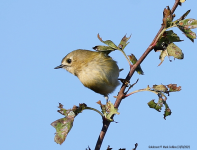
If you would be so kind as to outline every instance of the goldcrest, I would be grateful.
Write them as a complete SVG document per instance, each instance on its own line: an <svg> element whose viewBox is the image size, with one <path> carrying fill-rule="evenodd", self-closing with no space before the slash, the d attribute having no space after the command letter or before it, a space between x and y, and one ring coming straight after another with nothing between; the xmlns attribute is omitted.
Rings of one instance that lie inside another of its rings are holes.
<svg viewBox="0 0 197 150"><path fill-rule="evenodd" d="M61 65L55 67L55 69L62 68L66 69L69 72L78 77L82 84L86 87L92 90L97 93L104 95L107 100L108 98L108 94L113 92L115 89L119 84L118 78L119 76L119 69L115 61L110 57L106 54L102 52L100 52L85 50L78 49L78 50L73 51L67 55L62 59Z"/></svg>

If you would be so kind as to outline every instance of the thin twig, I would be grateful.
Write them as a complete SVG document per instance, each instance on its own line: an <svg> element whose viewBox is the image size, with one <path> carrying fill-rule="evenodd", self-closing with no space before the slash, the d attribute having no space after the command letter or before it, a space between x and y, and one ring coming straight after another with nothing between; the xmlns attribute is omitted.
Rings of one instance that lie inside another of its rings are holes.
<svg viewBox="0 0 197 150"><path fill-rule="evenodd" d="M138 78L137 81L131 85L130 86L126 92L124 93L127 94L132 87L136 84L138 84L136 83L140 80Z"/></svg>
<svg viewBox="0 0 197 150"><path fill-rule="evenodd" d="M124 96L127 97L135 93L146 91L152 92L158 95L158 92L154 91L155 90L150 90L146 88L144 89L140 89L132 92Z"/></svg>
<svg viewBox="0 0 197 150"><path fill-rule="evenodd" d="M135 147L133 150L136 150L138 145L138 142L137 144L136 142Z"/></svg>
<svg viewBox="0 0 197 150"><path fill-rule="evenodd" d="M86 107L86 109L92 110L98 113L103 117L103 114L99 111L97 109L89 107Z"/></svg>
<svg viewBox="0 0 197 150"><path fill-rule="evenodd" d="M151 51L154 47L155 45L152 44L157 43L158 39L157 38L164 28L164 25L162 25L162 26L155 37L150 45L140 58L133 67L131 67L130 71L127 76L126 79L126 80L130 80L134 73L134 72L138 65L140 65L147 56ZM95 150L100 150L101 146L102 143L108 128L110 124L110 122L104 119L103 120L103 126L97 141L95 148ZM120 90L114 105L116 109L117 108L118 108L122 100L125 96L125 93L124 92L127 86L123 82L123 84ZM176 0L174 5L172 9L171 10L172 13L174 13L174 12L178 6L178 5L180 1L181 0ZM112 117L113 119L113 116Z"/></svg>
<svg viewBox="0 0 197 150"><path fill-rule="evenodd" d="M123 50L121 50L121 51L127 60L130 66L133 66L127 56Z"/></svg>

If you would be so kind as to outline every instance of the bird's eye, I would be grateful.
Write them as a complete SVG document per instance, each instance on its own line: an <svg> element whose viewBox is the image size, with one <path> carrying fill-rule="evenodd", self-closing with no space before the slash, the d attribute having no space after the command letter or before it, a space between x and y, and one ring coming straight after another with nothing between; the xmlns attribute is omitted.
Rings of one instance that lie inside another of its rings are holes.
<svg viewBox="0 0 197 150"><path fill-rule="evenodd" d="M69 64L73 61L70 59L65 60L68 62L66 63L70 63Z"/></svg>

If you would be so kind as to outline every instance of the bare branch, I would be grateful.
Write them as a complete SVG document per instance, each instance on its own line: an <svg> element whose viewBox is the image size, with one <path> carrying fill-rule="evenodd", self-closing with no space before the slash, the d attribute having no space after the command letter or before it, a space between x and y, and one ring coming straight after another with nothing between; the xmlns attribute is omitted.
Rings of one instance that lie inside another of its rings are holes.
<svg viewBox="0 0 197 150"><path fill-rule="evenodd" d="M138 142L137 144L136 142L135 147L133 150L136 150L138 145Z"/></svg>

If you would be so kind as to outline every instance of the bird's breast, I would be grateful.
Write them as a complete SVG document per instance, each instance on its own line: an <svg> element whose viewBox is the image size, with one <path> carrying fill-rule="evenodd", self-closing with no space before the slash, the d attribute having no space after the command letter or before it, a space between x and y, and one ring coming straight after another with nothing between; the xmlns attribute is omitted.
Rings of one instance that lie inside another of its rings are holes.
<svg viewBox="0 0 197 150"><path fill-rule="evenodd" d="M78 74L77 75L79 79L83 84L85 86L93 90L94 91L103 95L107 95L112 92L113 92L115 88L119 85L118 79L119 73L119 69L116 63L116 62L111 59L106 59L108 60L103 60L95 61L88 63L86 67L82 68Z"/></svg>

